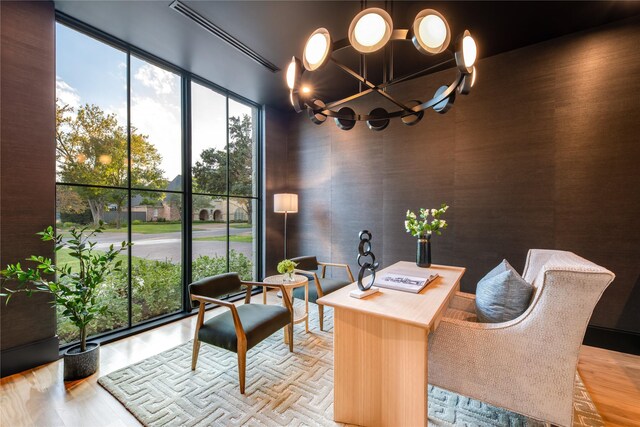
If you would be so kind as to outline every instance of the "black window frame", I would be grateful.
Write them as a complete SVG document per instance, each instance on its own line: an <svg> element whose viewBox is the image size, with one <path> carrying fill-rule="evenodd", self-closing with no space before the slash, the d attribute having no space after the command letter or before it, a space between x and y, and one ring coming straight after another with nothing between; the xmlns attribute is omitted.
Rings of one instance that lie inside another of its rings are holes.
<svg viewBox="0 0 640 427"><path fill-rule="evenodd" d="M131 170L128 171L128 188L114 188L128 191L128 238L131 242L131 230L132 218L130 206L132 190L138 190L179 194L183 197L181 264L182 270L182 308L177 312L169 313L132 324L132 303L131 250L128 251L128 326L92 335L90 340L102 343L107 343L193 315L193 311L188 293L188 286L192 279L192 230L193 222L192 201L191 90L192 81L226 97L227 108L227 156L229 147L228 117L228 106L230 99L255 109L255 130L256 140L254 152L256 169L254 172L256 192L250 196L230 194L230 182L227 178L227 194L219 196L227 197L227 271L229 267L229 200L233 198L243 198L255 201L257 211L255 215L255 257L254 274L258 280L262 279L264 258L263 254L264 244L264 176L263 163L264 141L264 111L263 106L195 74L57 10L55 11L56 22L125 53L127 60L127 138L130 151L131 107L131 55L158 67L176 74L180 77L181 91L181 116L182 188L179 192L149 188L131 188ZM80 186L112 188L98 185L57 182L56 178L55 186ZM61 353L78 342L74 341L60 346ZM229 301L234 301L243 297L245 293L228 296ZM261 289L254 289L253 294L261 292Z"/></svg>

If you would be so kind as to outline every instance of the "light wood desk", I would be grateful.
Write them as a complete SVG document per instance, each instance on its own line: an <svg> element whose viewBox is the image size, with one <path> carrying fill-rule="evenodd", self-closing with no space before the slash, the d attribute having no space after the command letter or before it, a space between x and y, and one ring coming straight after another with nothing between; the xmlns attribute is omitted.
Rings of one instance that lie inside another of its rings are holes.
<svg viewBox="0 0 640 427"><path fill-rule="evenodd" d="M387 272L398 272L425 278L434 272L439 273L440 277L427 286L420 294L416 294L382 288L379 292L364 299L357 299L349 296L349 292L358 286L354 283L319 299L317 303L334 307L334 421L343 423L367 426L427 426L428 349L427 340L429 333L435 329L450 300L459 287L465 268L435 265L427 269L421 268L410 262L399 262L378 272L378 277Z"/></svg>

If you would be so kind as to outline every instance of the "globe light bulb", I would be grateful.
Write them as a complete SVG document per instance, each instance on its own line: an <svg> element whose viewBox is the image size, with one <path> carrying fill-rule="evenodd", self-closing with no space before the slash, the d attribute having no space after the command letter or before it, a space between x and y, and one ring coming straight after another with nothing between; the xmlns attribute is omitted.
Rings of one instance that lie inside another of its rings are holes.
<svg viewBox="0 0 640 427"><path fill-rule="evenodd" d="M378 8L370 8L362 11L353 18L350 25L348 33L349 42L356 51L363 53L369 53L374 52L380 49L390 40L393 29L393 23L391 17L385 10Z"/></svg>
<svg viewBox="0 0 640 427"><path fill-rule="evenodd" d="M378 13L368 13L360 18L356 24L354 31L354 37L361 45L369 47L374 46L382 40L385 34L386 27L385 20Z"/></svg>
<svg viewBox="0 0 640 427"><path fill-rule="evenodd" d="M457 67L464 74L472 74L474 64L477 60L478 55L476 42L468 30L465 30L458 38L456 42L456 49L454 55Z"/></svg>
<svg viewBox="0 0 640 427"><path fill-rule="evenodd" d="M326 53L327 49L327 40L325 36L320 33L316 33L310 37L305 47L304 54L306 60L310 66L314 67L321 63Z"/></svg>
<svg viewBox="0 0 640 427"><path fill-rule="evenodd" d="M463 39L463 49L464 63L467 68L471 68L475 63L477 55L477 47L474 39L470 35L466 35Z"/></svg>
<svg viewBox="0 0 640 427"><path fill-rule="evenodd" d="M412 25L412 41L417 50L424 54L432 55L440 53L447 49L451 40L451 34L449 26L444 16L437 11L432 9L424 9L417 14Z"/></svg>
<svg viewBox="0 0 640 427"><path fill-rule="evenodd" d="M445 22L439 16L433 15L428 15L421 20L419 26L419 36L425 45L432 49L438 49L443 45L447 37L447 30Z"/></svg>
<svg viewBox="0 0 640 427"><path fill-rule="evenodd" d="M293 59L289 65L286 72L286 81L288 86L291 90L295 88L297 69L297 65L295 59Z"/></svg>

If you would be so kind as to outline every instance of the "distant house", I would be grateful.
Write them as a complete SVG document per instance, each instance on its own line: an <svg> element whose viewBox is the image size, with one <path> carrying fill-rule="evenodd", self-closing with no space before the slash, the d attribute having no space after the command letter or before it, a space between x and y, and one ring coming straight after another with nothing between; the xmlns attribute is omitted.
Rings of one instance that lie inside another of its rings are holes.
<svg viewBox="0 0 640 427"><path fill-rule="evenodd" d="M198 208L194 208L193 217L193 222L202 221L227 222L227 207L225 201L222 199L214 199L207 206L203 206ZM229 201L229 220L233 222L247 222L249 218L246 205L233 199Z"/></svg>
<svg viewBox="0 0 640 427"><path fill-rule="evenodd" d="M178 206L167 204L164 200L160 203L155 205L144 205L132 206L131 210L132 214L132 219L136 221L136 219L147 222L170 221L180 221L181 219L180 210Z"/></svg>

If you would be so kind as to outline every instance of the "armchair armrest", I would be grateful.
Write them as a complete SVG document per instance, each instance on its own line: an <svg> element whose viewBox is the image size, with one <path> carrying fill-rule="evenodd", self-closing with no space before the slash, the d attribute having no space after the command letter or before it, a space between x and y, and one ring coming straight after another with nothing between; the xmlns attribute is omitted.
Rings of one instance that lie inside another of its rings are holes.
<svg viewBox="0 0 640 427"><path fill-rule="evenodd" d="M310 271L299 269L295 269L294 272L297 273L307 276L312 276L314 280L314 285L316 288L318 298L320 298L324 295L322 289L320 285L319 279L316 273L312 271Z"/></svg>
<svg viewBox="0 0 640 427"><path fill-rule="evenodd" d="M318 261L318 265L322 266L322 278L325 278L326 268L327 267L334 267L345 268L349 279L352 283L355 281L352 273L348 264L341 263L337 263L323 262Z"/></svg>
<svg viewBox="0 0 640 427"><path fill-rule="evenodd" d="M192 294L191 296L191 300L198 301L201 303L211 303L215 304L229 308L233 311L236 309L235 305L233 303L214 298L204 296L200 295Z"/></svg>
<svg viewBox="0 0 640 427"><path fill-rule="evenodd" d="M262 286L262 287L278 289L282 292L284 302L286 307L290 312L293 317L293 307L289 298L284 297L287 295L284 285L276 284L270 284L262 282L248 281L241 281L242 285L247 287L247 292L245 298L245 303L248 304L250 303L251 295L251 290L253 286Z"/></svg>
<svg viewBox="0 0 640 427"><path fill-rule="evenodd" d="M316 273L312 271L310 271L299 269L295 269L294 272L295 273L301 274L307 276L312 276L313 278L316 282L318 281L318 277Z"/></svg>
<svg viewBox="0 0 640 427"><path fill-rule="evenodd" d="M191 300L199 301L201 303L199 309L196 327L196 339L199 330L203 323L204 319L204 304L208 302L229 308L231 311L237 336L240 340L243 336L246 341L246 335L237 311L237 307L233 303L213 298L195 294L191 294Z"/></svg>
<svg viewBox="0 0 640 427"><path fill-rule="evenodd" d="M254 286L258 286L270 288L278 289L282 291L284 287L282 286L284 285L276 284L270 284L262 282L246 281L242 281L242 285L247 286L250 288Z"/></svg>
<svg viewBox="0 0 640 427"><path fill-rule="evenodd" d="M456 292L451 300L449 307L453 309L465 311L471 313L475 313L476 308L475 305L475 295L473 294L461 292Z"/></svg>

